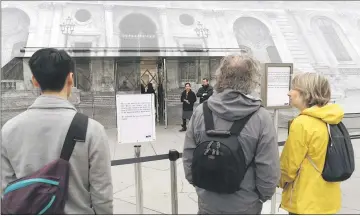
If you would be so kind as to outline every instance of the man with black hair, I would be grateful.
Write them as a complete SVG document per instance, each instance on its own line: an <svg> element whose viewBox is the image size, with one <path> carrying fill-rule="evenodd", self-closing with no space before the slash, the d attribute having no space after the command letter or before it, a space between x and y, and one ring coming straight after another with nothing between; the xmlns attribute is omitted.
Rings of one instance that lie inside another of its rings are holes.
<svg viewBox="0 0 360 216"><path fill-rule="evenodd" d="M41 90L41 94L27 110L7 122L2 129L1 163L2 167L2 192L9 183L21 178L32 174L46 165L60 157L65 139L71 123L78 110L68 101L74 81L73 75L74 63L71 57L65 51L46 47L35 52L29 60L29 65L33 75L32 80L33 85ZM107 135L103 126L93 119L88 119L86 137L84 141L77 140L69 160L70 168L68 190L68 198L65 205L65 214L113 214L113 190L111 172L110 153Z"/></svg>
<svg viewBox="0 0 360 216"><path fill-rule="evenodd" d="M209 80L206 78L203 79L203 84L201 88L200 87L196 95L196 96L200 98L200 104L207 100L211 95L212 97L213 92L213 88L211 85L210 87Z"/></svg>

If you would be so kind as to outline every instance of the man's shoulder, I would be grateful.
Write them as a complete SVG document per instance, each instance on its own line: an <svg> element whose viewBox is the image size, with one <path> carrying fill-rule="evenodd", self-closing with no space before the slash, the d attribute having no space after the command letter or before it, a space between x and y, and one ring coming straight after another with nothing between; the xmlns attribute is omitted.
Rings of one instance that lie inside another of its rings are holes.
<svg viewBox="0 0 360 216"><path fill-rule="evenodd" d="M261 106L260 106L257 112L258 115L265 118L271 118L271 114L269 112L265 107Z"/></svg>
<svg viewBox="0 0 360 216"><path fill-rule="evenodd" d="M9 133L14 129L15 129L21 125L24 121L27 121L27 111L25 111L17 115L9 120L3 125L1 131L2 129L2 136L6 136Z"/></svg>
<svg viewBox="0 0 360 216"><path fill-rule="evenodd" d="M88 124L88 132L91 132L98 133L103 130L105 129L103 125L99 122L89 117Z"/></svg>
<svg viewBox="0 0 360 216"><path fill-rule="evenodd" d="M203 103L200 103L195 109L193 113L193 117L194 116L202 115L203 113Z"/></svg>
<svg viewBox="0 0 360 216"><path fill-rule="evenodd" d="M87 131L87 135L86 140L91 141L98 140L99 137L102 137L107 136L105 129L105 127L99 122L89 117Z"/></svg>
<svg viewBox="0 0 360 216"><path fill-rule="evenodd" d="M256 115L258 118L259 121L260 119L261 125L267 126L268 125L273 125L273 120L271 115L267 109L261 106L254 115Z"/></svg>

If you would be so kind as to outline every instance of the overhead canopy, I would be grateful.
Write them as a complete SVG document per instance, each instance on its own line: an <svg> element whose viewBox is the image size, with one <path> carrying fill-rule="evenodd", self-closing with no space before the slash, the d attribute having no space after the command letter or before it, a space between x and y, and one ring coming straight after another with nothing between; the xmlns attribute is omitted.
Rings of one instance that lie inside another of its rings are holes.
<svg viewBox="0 0 360 216"><path fill-rule="evenodd" d="M150 56L168 57L183 56L205 56L223 56L236 53L238 54L243 53L241 48L181 48L177 47L159 48L143 48L139 49L129 48L73 48L53 47L59 49L63 49L68 52L71 56L76 57L134 57L139 56L143 57ZM30 57L33 53L42 48L43 47L25 47L20 50L20 57Z"/></svg>

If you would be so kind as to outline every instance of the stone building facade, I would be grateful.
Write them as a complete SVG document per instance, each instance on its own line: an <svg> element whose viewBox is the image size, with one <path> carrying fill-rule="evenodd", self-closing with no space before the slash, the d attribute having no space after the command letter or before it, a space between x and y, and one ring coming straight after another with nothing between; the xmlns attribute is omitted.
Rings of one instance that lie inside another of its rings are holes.
<svg viewBox="0 0 360 216"><path fill-rule="evenodd" d="M76 59L76 87L80 93L78 102L84 104L88 102L114 106L114 96L119 90L124 81L136 92L141 84L152 82L155 86L164 85L168 116L168 120L179 118L179 94L185 82L191 82L195 91L200 85L203 77L210 78L214 84L214 75L222 56L236 52L246 53L254 56L262 63L272 62L293 63L296 70L321 73L330 78L333 99L344 106L346 113L360 113L360 107L360 58L360 2L338 1L300 2L278 1L274 2L266 1L199 2L177 1L115 1L111 2L91 1L86 2L66 1L57 2L29 1L2 1L2 81L3 99L11 101L13 96L28 98L35 94L30 81L31 74L27 64L28 57L40 47L66 47ZM67 37L60 26L68 17L73 25L73 31ZM13 103L8 103L9 110L14 107ZM21 61L14 60L15 57L21 57ZM93 110L92 115L97 115Z"/></svg>

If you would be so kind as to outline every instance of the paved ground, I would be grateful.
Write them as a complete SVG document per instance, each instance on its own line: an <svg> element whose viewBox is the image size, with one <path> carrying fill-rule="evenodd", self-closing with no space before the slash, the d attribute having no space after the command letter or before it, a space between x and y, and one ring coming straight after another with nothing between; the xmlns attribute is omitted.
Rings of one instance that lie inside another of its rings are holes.
<svg viewBox="0 0 360 216"><path fill-rule="evenodd" d="M170 185L170 169L168 159L161 161L142 163L144 204L144 214L171 214ZM135 190L134 165L124 165L120 166L112 167L114 187L114 214L136 214ZM166 153L171 149L176 149L181 152L184 138L184 133L177 132L179 128L171 128L165 129L162 127L157 127L157 138L156 142L150 143L142 143L141 156L147 156ZM197 214L197 196L192 186L189 185L185 179L181 160L178 160L178 186L179 214ZM343 194L343 207L339 214L360 214L360 208L357 198L360 193L359 180L360 182L360 171L358 168L352 178L342 184ZM116 131L112 128L108 133L111 143L112 160L128 158L132 158L134 154L133 144L116 144ZM354 140L354 145L356 157L356 166L360 167L360 140ZM262 214L270 214L270 201L264 204ZM286 130L280 128L279 135L279 141L286 140ZM278 207L281 199L281 190L277 190L277 202L276 206ZM276 214L288 214L283 210L277 208ZM280 146L279 151L283 149Z"/></svg>

